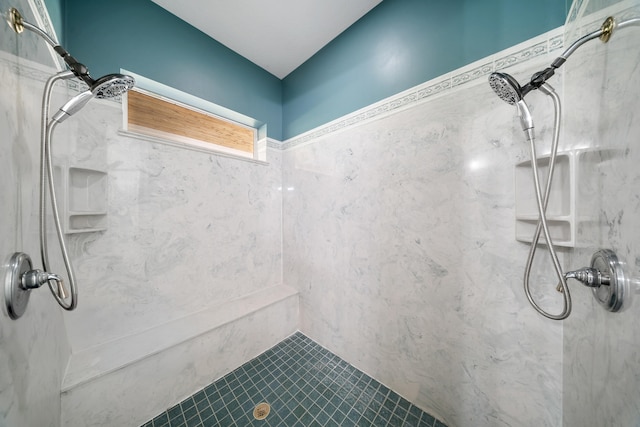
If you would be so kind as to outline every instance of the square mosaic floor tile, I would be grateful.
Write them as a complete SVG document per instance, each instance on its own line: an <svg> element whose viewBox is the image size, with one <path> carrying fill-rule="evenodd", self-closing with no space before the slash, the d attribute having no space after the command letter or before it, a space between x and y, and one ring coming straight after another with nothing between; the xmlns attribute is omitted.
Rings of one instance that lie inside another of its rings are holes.
<svg viewBox="0 0 640 427"><path fill-rule="evenodd" d="M141 427L209 427L213 426L234 427L260 426L265 427L383 426L446 427L443 423L418 408L394 392L322 347L298 331L269 350L147 422Z"/></svg>

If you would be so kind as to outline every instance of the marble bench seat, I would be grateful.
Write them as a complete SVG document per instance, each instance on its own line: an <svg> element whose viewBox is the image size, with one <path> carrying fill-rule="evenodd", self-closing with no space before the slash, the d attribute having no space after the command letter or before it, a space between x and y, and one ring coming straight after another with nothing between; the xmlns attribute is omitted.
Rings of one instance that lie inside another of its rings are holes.
<svg viewBox="0 0 640 427"><path fill-rule="evenodd" d="M136 425L177 402L268 349L297 330L298 318L298 295L295 289L285 286L274 286L167 323L146 331L105 343L71 355L62 386L62 402L63 426L111 425Z"/></svg>

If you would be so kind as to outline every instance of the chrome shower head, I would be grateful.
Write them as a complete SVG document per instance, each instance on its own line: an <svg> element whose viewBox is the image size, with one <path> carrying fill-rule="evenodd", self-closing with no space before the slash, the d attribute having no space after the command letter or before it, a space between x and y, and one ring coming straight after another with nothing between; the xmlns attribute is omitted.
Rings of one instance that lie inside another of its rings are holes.
<svg viewBox="0 0 640 427"><path fill-rule="evenodd" d="M127 75L117 74L111 74L102 77L92 83L89 89L80 93L71 99L61 107L57 113L52 118L52 122L60 123L81 109L94 97L102 99L112 98L118 96L134 87L135 81L133 77Z"/></svg>
<svg viewBox="0 0 640 427"><path fill-rule="evenodd" d="M90 88L95 97L101 99L117 97L133 88L135 84L134 78L128 75L118 74L109 74L94 81Z"/></svg>
<svg viewBox="0 0 640 427"><path fill-rule="evenodd" d="M494 72L489 77L489 83L491 87L498 96L501 99L511 105L515 105L518 101L522 100L524 96L522 88L515 78L506 73Z"/></svg>
<svg viewBox="0 0 640 427"><path fill-rule="evenodd" d="M496 94L504 101L517 107L523 131L525 132L528 140L534 139L534 126L532 116L526 103L523 97L533 88L529 84L522 88L515 78L506 73L494 72L489 77L489 84Z"/></svg>

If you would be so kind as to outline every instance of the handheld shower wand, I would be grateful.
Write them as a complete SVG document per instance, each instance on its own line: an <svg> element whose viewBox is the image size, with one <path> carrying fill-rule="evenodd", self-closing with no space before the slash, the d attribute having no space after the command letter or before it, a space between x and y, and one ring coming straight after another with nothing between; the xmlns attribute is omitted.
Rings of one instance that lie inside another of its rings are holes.
<svg viewBox="0 0 640 427"><path fill-rule="evenodd" d="M54 182L51 141L53 132L56 126L80 110L93 98L110 98L118 96L134 87L135 81L131 76L119 74L110 74L97 79L91 77L87 67L75 59L43 30L25 21L15 8L11 8L6 16L9 25L18 35L27 29L42 37L64 60L70 69L58 73L47 80L43 96L41 120L40 209L40 251L44 272L33 270L23 274L17 280L18 284L11 284L15 288L22 288L15 291L17 301L12 308L11 304L15 301L8 302L8 310L12 318L18 318L25 310L29 290L48 284L55 299L65 310L73 310L77 305L77 288L74 271L66 246L61 224ZM70 301L62 280L58 275L47 273L49 266L46 225L46 189L48 183L56 232L69 281L70 293ZM50 100L53 87L57 81L76 77L87 84L89 88L70 99L49 119ZM13 254L17 262L31 262L27 254Z"/></svg>
<svg viewBox="0 0 640 427"><path fill-rule="evenodd" d="M560 99L553 89L545 82L554 75L556 69L563 65L569 56L585 43L599 37L605 44L610 38L614 29L635 25L640 25L640 18L634 18L617 23L610 17L605 20L600 29L586 35L576 41L557 58L553 62L549 67L534 74L529 82L523 88L511 75L500 72L494 72L489 77L489 84L494 91L502 100L517 107L523 130L531 147L531 159L535 191L539 220L533 237L524 275L524 288L526 296L533 307L542 315L553 320L563 320L571 314L571 299L569 289L566 282L567 278L574 278L570 273L564 274L560 265L548 227L546 215L546 210L549 198L555 165L558 145L561 113ZM537 161L533 121L527 105L524 100L525 95L536 88L552 98L555 112L554 121L554 129L546 188L543 194L541 189ZM556 315L548 313L537 304L531 295L529 282L531 269L541 231L543 232L559 282L556 289L563 294L564 304L562 312Z"/></svg>
<svg viewBox="0 0 640 427"><path fill-rule="evenodd" d="M514 78L507 74L497 72L491 74L489 78L489 84L499 97L506 102L517 106L522 128L527 140L530 144L536 200L540 219L531 246L525 271L524 280L525 293L532 306L540 313L546 317L556 320L561 320L569 316L571 309L571 302L570 295L563 272L558 259L549 230L546 218L546 209L548 202L555 165L559 135L560 107L559 99L552 87L545 83L539 89L553 98L555 111L554 135L548 174L544 195L542 194L538 168L533 120L524 98L525 91ZM560 314L556 315L548 313L538 306L530 293L529 279L532 265L542 228L555 270L560 282L559 287L563 290L564 308Z"/></svg>
<svg viewBox="0 0 640 427"><path fill-rule="evenodd" d="M490 75L489 80L489 84L497 95L506 102L517 107L523 131L525 132L528 141L535 139L533 119L527 104L524 100L525 93L515 78L505 73L495 72Z"/></svg>

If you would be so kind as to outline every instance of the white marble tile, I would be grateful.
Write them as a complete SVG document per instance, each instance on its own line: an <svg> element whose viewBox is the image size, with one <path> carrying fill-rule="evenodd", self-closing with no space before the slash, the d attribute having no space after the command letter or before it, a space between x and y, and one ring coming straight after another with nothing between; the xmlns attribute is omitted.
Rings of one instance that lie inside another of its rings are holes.
<svg viewBox="0 0 640 427"><path fill-rule="evenodd" d="M117 134L122 119L119 104L95 102L78 116L79 146L86 142L97 149L106 148L105 155L94 151L78 160L80 164L104 162L109 176L108 229L104 232L70 236L69 240L75 259L82 303L71 316L67 328L74 352L154 327L160 324L219 304L225 301L281 283L281 234L280 227L281 205L279 151L270 150L268 166L164 145Z"/></svg>

